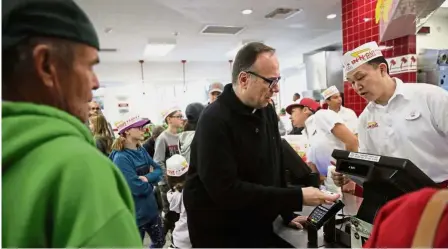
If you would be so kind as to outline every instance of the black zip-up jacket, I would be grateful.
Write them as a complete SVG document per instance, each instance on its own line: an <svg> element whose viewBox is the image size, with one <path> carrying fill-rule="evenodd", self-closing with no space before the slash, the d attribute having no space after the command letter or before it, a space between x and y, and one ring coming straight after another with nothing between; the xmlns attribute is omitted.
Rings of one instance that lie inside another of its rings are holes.
<svg viewBox="0 0 448 249"><path fill-rule="evenodd" d="M300 211L302 207L302 190L286 188L284 169L282 165L282 149L278 126L278 117L271 105L255 111L251 108L244 105L237 97L232 89L232 85L228 84L218 99L206 108L202 114L197 126L195 137L192 143L191 160L184 191L184 203L187 211L188 225L192 246L201 248L232 247L267 247L272 246L273 231L272 223L280 213L287 224L294 218L293 211Z"/></svg>

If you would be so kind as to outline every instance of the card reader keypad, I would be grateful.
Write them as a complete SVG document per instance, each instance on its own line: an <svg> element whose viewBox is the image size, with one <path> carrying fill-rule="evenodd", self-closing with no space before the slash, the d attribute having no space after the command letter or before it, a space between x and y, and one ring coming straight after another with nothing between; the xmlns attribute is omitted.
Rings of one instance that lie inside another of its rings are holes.
<svg viewBox="0 0 448 249"><path fill-rule="evenodd" d="M324 208L323 208L319 206L319 207L315 209L311 216L311 221L314 222L319 222L325 215L328 211L329 210L324 210Z"/></svg>

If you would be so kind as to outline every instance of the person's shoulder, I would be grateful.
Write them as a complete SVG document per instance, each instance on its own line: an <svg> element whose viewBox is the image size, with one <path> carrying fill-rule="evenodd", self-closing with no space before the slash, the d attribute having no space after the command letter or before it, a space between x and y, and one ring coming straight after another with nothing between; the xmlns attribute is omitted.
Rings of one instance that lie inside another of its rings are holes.
<svg viewBox="0 0 448 249"><path fill-rule="evenodd" d="M208 122L217 122L226 120L228 116L230 111L228 106L224 105L218 98L218 100L214 102L205 108L201 115L199 122L199 123Z"/></svg>
<svg viewBox="0 0 448 249"><path fill-rule="evenodd" d="M356 113L350 108L349 108L342 106L341 108L347 113L349 113L351 115L355 115L356 117Z"/></svg>
<svg viewBox="0 0 448 249"><path fill-rule="evenodd" d="M436 85L424 83L403 83L402 88L403 86L404 94L410 95L411 97L420 98L424 96L427 97L431 97L435 95L443 95L448 96L448 91L445 91Z"/></svg>
<svg viewBox="0 0 448 249"><path fill-rule="evenodd" d="M331 110L327 109L322 109L318 111L314 114L316 120L322 120L320 119L331 120L338 119L338 117L337 113Z"/></svg>

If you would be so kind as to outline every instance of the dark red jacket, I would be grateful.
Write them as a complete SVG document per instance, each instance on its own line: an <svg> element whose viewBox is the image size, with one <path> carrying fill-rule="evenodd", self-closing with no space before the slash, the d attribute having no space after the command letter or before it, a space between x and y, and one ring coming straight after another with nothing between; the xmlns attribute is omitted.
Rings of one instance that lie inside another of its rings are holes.
<svg viewBox="0 0 448 249"><path fill-rule="evenodd" d="M429 200L438 189L426 188L425 189L405 195L388 203L383 207L375 218L373 230L371 235L367 242L365 243L364 248L410 248L421 216ZM448 248L448 199L447 201L447 205L444 210L443 214L438 226L433 245L436 248Z"/></svg>

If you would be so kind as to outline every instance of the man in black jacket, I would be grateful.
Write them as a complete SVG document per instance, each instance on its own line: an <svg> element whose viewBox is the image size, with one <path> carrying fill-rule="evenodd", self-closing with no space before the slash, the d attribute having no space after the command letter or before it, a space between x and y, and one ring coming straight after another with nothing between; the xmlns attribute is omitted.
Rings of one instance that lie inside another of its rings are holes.
<svg viewBox="0 0 448 249"><path fill-rule="evenodd" d="M205 248L228 247L284 247L276 242L278 238L273 233L272 222L281 214L286 224L298 221L292 212L302 210L302 205L315 205L334 201L339 197L327 195L315 188L291 189L285 188L284 171L282 167L282 149L278 126L278 118L273 107L269 103L273 94L278 92L279 66L275 50L261 43L250 43L239 51L234 62L232 76L232 84L226 85L218 100L207 107L200 118L192 145L190 166L184 191L184 202L187 212L189 233L193 247Z"/></svg>

